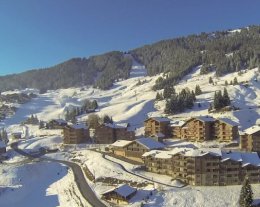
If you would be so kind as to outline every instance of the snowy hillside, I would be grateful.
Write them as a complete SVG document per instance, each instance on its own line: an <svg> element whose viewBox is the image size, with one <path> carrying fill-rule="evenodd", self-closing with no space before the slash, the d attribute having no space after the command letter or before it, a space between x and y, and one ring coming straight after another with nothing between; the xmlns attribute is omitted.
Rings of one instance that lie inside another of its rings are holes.
<svg viewBox="0 0 260 207"><path fill-rule="evenodd" d="M19 124L32 114L37 115L39 119L47 121L58 118L64 118L65 111L73 106L80 106L85 99L96 99L99 106L97 114L102 115L106 114L110 116L117 122L128 122L135 129L137 134L143 133L143 122L148 116L159 115L164 115L165 100L153 103L157 92L152 90L152 87L159 76L148 77L145 67L134 61L129 79L116 82L110 90L104 91L90 87L62 89L54 91L50 91L35 98L30 102L20 106L16 114L0 123L0 127L5 127L9 133L18 131L23 133L25 140L20 143L21 148L27 150L36 150L44 146L58 148L62 142L61 130L50 130L40 129L36 126L28 125L22 126ZM37 199L43 202L47 202L45 206L76 206L85 205L84 200L73 180L73 175L65 166L51 163L29 163L10 149L7 154L10 158L6 163L0 166L0 188L1 192L0 199L0 206L17 206L17 202L24 206L28 206L27 200L31 194ZM198 96L195 106L183 113L169 116L178 119L186 119L192 116L208 114L208 108L213 99L215 91L222 90L226 87L233 103L240 110L211 114L216 117L228 117L239 123L242 130L256 123L259 118L260 110L260 82L258 69L248 70L239 75L237 73L229 74L223 77L217 78L214 72L206 75L200 75L200 65L190 74L184 77L175 88L177 92L186 87L194 91L196 85L201 86L202 94ZM190 187L180 189L165 188L161 186L159 192L150 199L146 206L214 206L215 202L219 200L219 206L236 206L240 185L227 188L215 187L208 188ZM58 159L78 159L99 177L106 175L115 178L143 182L144 180L125 173L119 166L103 158L100 154L86 149L87 145L73 146L69 151L57 153L49 156ZM92 188L99 193L108 186L92 184ZM232 82L236 76L240 85L231 85L225 86L225 81ZM88 115L86 114L77 118L81 120L86 120ZM70 203L66 202L70 199L71 192L76 192ZM209 77L213 77L214 85L209 83ZM18 198L7 204L13 196ZM158 180L158 175L148 175ZM210 195L214 195L215 199L209 199ZM254 189L259 189L259 185L255 185ZM98 160L103 167L96 164ZM130 170L135 168L127 166ZM199 102L202 107L197 107ZM77 151L75 155L71 151ZM139 205L142 199L138 199ZM50 169L46 172L44 168Z"/></svg>

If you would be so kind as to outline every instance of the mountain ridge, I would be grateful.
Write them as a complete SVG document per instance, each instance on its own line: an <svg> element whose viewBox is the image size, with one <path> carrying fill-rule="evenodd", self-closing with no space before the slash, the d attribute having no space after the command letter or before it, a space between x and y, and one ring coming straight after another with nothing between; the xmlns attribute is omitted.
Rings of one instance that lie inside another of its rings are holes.
<svg viewBox="0 0 260 207"><path fill-rule="evenodd" d="M161 89L170 84L174 85L192 70L196 66L203 65L202 73L207 73L214 69L216 70L216 75L221 76L228 73L244 69L257 67L260 63L260 49L258 45L260 45L260 26L250 26L245 28L234 30L211 32L213 33L204 33L160 41L128 51L136 60L145 65L148 71L148 75L152 76L161 73L166 73L165 78L159 78L154 87L155 90ZM132 60L127 57L123 52L115 51L86 58L73 58L54 66L43 69L35 69L12 75L0 76L0 91L26 88L36 88L42 90L65 88L86 85L93 85L97 88L105 90L110 88L115 81L128 78Z"/></svg>

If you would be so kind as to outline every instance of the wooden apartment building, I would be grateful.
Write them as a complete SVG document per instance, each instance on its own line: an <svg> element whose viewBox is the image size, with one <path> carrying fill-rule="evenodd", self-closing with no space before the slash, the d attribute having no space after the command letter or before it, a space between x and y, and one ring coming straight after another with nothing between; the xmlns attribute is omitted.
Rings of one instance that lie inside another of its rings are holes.
<svg viewBox="0 0 260 207"><path fill-rule="evenodd" d="M244 133L240 135L240 148L243 150L247 151L260 152L260 126L252 126L244 131Z"/></svg>
<svg viewBox="0 0 260 207"><path fill-rule="evenodd" d="M145 131L145 136L147 136L147 137L156 135L160 133L164 135L165 137L166 138L171 136L171 133L169 125L171 120L167 118L163 117L150 117L144 121Z"/></svg>
<svg viewBox="0 0 260 207"><path fill-rule="evenodd" d="M195 117L191 118L185 122L181 121L177 121L173 122L170 123L172 137L175 138L191 141L198 141L200 142L212 140L217 140L220 142L229 142L231 141L239 138L238 129L238 124L230 119L224 118L215 119L215 118L208 116L197 116L199 117Z"/></svg>
<svg viewBox="0 0 260 207"><path fill-rule="evenodd" d="M155 150L148 152L143 155L144 162L147 170L156 173L170 175L175 179L179 179L191 185L204 186L210 186L217 185L221 186L228 185L234 185L241 184L246 177L248 177L251 183L260 183L260 160L257 153L224 152L217 149L187 149L177 148L170 151L161 151Z"/></svg>
<svg viewBox="0 0 260 207"><path fill-rule="evenodd" d="M119 124L113 123L115 124L102 124L95 128L94 142L98 144L111 144L115 142L117 140L134 140L135 138L135 131L130 128L129 124L125 123Z"/></svg>
<svg viewBox="0 0 260 207"><path fill-rule="evenodd" d="M89 131L88 127L84 124L76 124L74 125L68 125L63 128L64 140L64 144L77 144L84 143L90 140Z"/></svg>

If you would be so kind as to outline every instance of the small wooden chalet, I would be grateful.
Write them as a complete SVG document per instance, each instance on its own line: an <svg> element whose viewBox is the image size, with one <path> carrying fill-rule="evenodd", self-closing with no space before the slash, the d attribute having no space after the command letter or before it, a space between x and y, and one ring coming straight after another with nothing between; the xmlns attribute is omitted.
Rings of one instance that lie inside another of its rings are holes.
<svg viewBox="0 0 260 207"><path fill-rule="evenodd" d="M126 184L122 184L117 187L103 193L102 195L102 199L104 199L113 203L120 205L129 204L130 199L134 197L138 190Z"/></svg>
<svg viewBox="0 0 260 207"><path fill-rule="evenodd" d="M112 146L112 150L118 154L119 155L120 153L122 157L123 156L129 159L139 162L143 162L142 157L143 154L151 150L157 149L161 149L165 147L165 145L159 142L154 140L151 138L139 138L141 139L137 139L128 143L122 143L120 147L118 142L115 143L113 144L118 146Z"/></svg>
<svg viewBox="0 0 260 207"><path fill-rule="evenodd" d="M65 120L61 119L55 119L51 120L48 124L48 128L51 129L63 129L66 125L67 127L67 122Z"/></svg>

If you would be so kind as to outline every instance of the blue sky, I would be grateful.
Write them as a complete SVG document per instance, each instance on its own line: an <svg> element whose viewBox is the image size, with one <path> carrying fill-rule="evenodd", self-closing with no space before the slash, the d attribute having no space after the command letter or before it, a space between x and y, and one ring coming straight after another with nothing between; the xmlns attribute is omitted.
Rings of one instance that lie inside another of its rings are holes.
<svg viewBox="0 0 260 207"><path fill-rule="evenodd" d="M253 24L260 25L260 0L219 0L215 1L211 0L103 0L44 0L40 1L30 0L0 0L0 75L16 73L35 68L43 68L57 64L73 57L86 57L102 53L113 50L121 50L126 51L147 44L162 40L190 34L242 27Z"/></svg>

